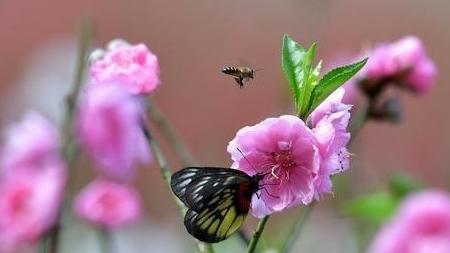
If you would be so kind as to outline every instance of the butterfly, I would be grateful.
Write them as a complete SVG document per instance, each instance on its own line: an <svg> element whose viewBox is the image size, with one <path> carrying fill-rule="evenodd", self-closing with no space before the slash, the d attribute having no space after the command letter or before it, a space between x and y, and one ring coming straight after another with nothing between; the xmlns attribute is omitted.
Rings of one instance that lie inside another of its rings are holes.
<svg viewBox="0 0 450 253"><path fill-rule="evenodd" d="M235 169L214 167L187 167L171 175L171 187L173 192L188 208L184 218L184 224L188 232L197 239L204 242L213 243L221 241L227 238L235 232L243 223L249 211L253 194L257 193L261 188L259 184L263 177L261 174L250 176L243 172Z"/></svg>

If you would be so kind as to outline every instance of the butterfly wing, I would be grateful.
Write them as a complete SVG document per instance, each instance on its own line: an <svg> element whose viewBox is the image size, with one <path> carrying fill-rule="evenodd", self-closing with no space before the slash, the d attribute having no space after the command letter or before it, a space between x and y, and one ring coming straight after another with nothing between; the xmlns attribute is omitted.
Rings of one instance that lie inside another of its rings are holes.
<svg viewBox="0 0 450 253"><path fill-rule="evenodd" d="M174 192L189 208L184 221L187 231L196 238L205 242L217 242L226 239L241 226L248 212L250 205L251 197L257 189L258 182L255 179L240 171L227 168L203 167L188 167L172 175L172 188Z"/></svg>
<svg viewBox="0 0 450 253"><path fill-rule="evenodd" d="M231 177L238 176L247 180L251 180L251 177L241 171L228 168L212 167L187 167L173 174L171 178L171 188L174 193L184 204L190 208L206 200L208 196L223 187L224 180ZM233 181L227 181L231 183Z"/></svg>
<svg viewBox="0 0 450 253"><path fill-rule="evenodd" d="M228 195L225 197L219 194L219 198L214 198L201 209L196 210L192 209L189 209L185 217L184 222L187 231L196 238L202 241L212 243L218 242L224 240L237 230L243 223L248 212L248 207L245 212L236 205L235 195Z"/></svg>

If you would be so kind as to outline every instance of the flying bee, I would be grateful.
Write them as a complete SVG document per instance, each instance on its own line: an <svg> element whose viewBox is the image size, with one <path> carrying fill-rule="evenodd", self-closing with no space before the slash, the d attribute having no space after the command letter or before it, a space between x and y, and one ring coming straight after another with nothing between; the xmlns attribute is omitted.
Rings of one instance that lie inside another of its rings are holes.
<svg viewBox="0 0 450 253"><path fill-rule="evenodd" d="M253 70L252 68L246 67L223 67L222 72L229 75L234 76L234 79L241 89L244 85L244 81L249 81L249 80L254 78L254 73L260 70Z"/></svg>

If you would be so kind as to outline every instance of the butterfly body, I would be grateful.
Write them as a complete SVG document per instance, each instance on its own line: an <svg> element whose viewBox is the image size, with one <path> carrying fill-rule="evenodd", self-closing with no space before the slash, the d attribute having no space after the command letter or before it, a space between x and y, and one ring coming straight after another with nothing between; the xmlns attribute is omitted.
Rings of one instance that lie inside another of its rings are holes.
<svg viewBox="0 0 450 253"><path fill-rule="evenodd" d="M254 176L250 176L241 171L228 168L206 167L187 167L173 174L171 184L172 190L175 194L188 208L184 221L185 226L188 232L196 238L202 241L212 243L221 241L227 238L241 226L250 208L252 195L259 190L259 182L261 178L258 175Z"/></svg>
<svg viewBox="0 0 450 253"><path fill-rule="evenodd" d="M223 73L234 76L236 78L234 78L237 83L241 89L244 85L244 81L247 81L254 78L255 69L254 71L252 68L246 67L224 67L222 70Z"/></svg>

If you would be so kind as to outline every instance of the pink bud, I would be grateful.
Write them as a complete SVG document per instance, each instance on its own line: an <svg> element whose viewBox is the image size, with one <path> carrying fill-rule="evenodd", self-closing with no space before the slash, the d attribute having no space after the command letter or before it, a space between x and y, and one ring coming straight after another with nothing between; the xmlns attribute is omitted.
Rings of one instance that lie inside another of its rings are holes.
<svg viewBox="0 0 450 253"><path fill-rule="evenodd" d="M77 130L81 143L89 155L95 163L96 167L102 176L122 181L132 179L137 162L149 162L151 158L150 151L145 139L143 132L140 126L143 115L141 105L137 98L124 91L120 84L101 84L97 85L88 85L83 94L78 104Z"/></svg>
<svg viewBox="0 0 450 253"><path fill-rule="evenodd" d="M94 55L90 57L91 61L90 70L90 83L108 84L111 82L119 82L129 92L133 94L148 94L157 88L160 84L159 75L159 65L157 57L143 44L131 45L122 40L114 40L110 42L106 51L95 50Z"/></svg>
<svg viewBox="0 0 450 253"><path fill-rule="evenodd" d="M75 202L74 211L79 217L97 225L110 229L116 228L130 223L137 220L141 214L141 207L139 195L134 188L126 185L115 183L111 181L101 180L97 180L92 182L82 190L76 198Z"/></svg>

